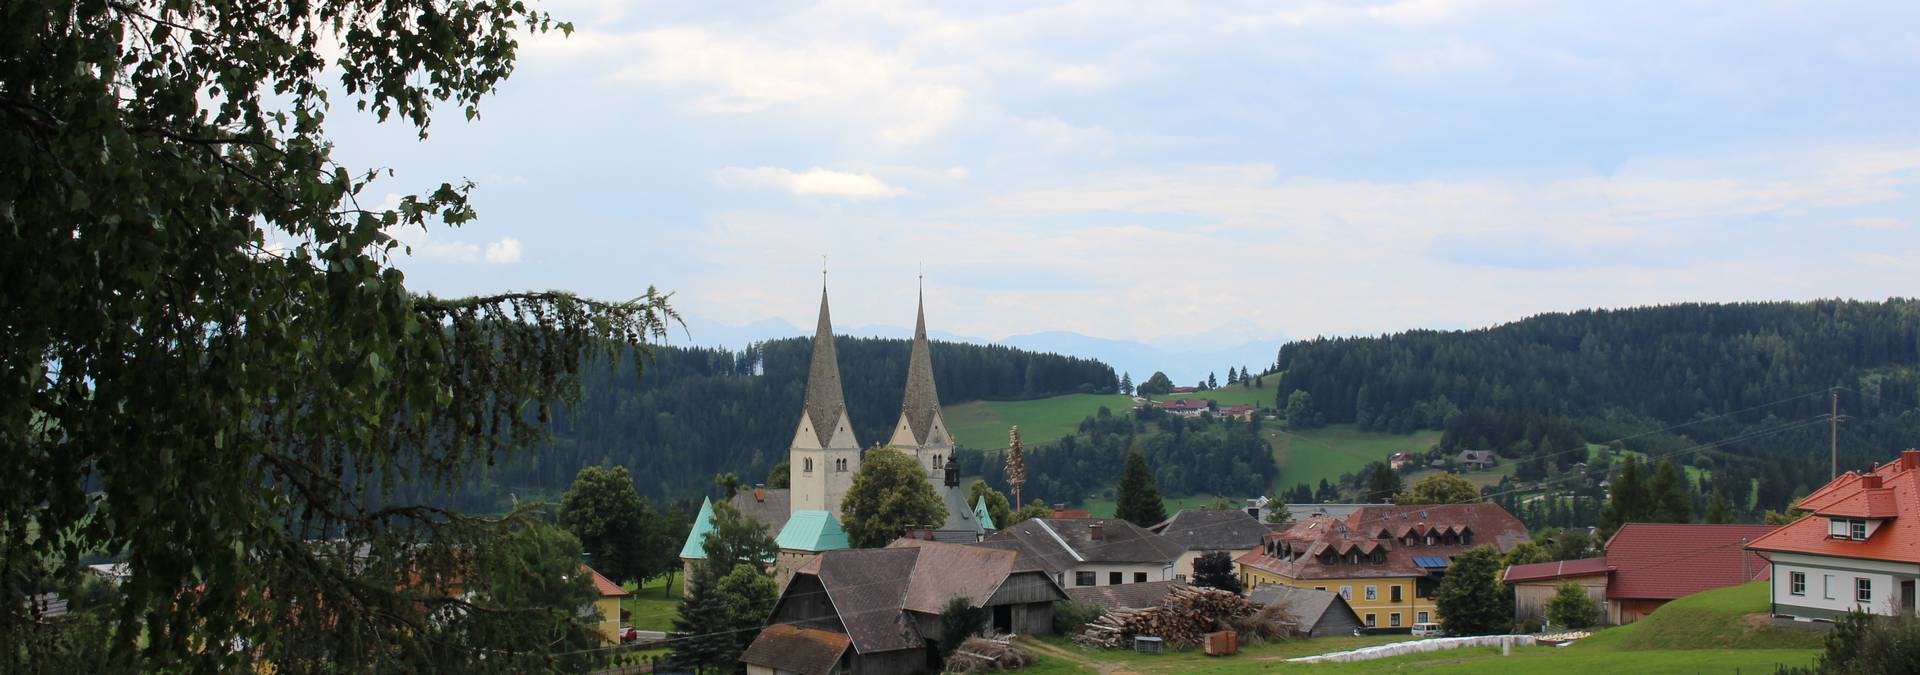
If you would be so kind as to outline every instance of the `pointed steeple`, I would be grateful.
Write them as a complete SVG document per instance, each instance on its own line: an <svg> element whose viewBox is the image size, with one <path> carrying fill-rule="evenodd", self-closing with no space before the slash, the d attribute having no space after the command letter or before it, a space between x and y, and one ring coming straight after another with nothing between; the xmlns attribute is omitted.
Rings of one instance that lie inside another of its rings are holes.
<svg viewBox="0 0 1920 675"><path fill-rule="evenodd" d="M940 407L932 369L924 313L924 299L922 290L917 315L915 332L910 352L909 368L902 411L902 416L909 427L915 444L925 444Z"/></svg>
<svg viewBox="0 0 1920 675"><path fill-rule="evenodd" d="M812 353L804 407L821 447L827 447L834 436L835 426L841 419L845 406L831 324L827 292L823 281L821 304Z"/></svg>

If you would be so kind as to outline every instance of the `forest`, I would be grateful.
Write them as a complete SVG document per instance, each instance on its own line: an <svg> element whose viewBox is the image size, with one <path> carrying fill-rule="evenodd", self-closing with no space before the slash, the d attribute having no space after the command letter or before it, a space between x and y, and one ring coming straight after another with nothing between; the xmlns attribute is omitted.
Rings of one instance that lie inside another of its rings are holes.
<svg viewBox="0 0 1920 675"><path fill-rule="evenodd" d="M1041 498L1051 503L1076 503L1114 486L1130 449L1139 449L1154 473L1158 489L1165 495L1261 495L1277 471L1270 446L1260 435L1260 421L1237 422L1205 416L1187 419L1147 407L1132 415L1116 414L1103 407L1095 415L1084 418L1077 433L1043 445L1025 448L1028 480L1023 490L1023 499ZM963 474L981 476L998 490L1008 490L1004 475L1004 450L964 448L955 456Z"/></svg>
<svg viewBox="0 0 1920 675"><path fill-rule="evenodd" d="M1824 483L1828 474L1829 410L1837 403L1844 418L1838 432L1841 470L1867 467L1920 440L1920 300L1894 299L1883 302L1842 301L1698 304L1546 314L1490 328L1467 331L1413 331L1367 338L1327 338L1287 343L1278 352L1277 406L1310 401L1312 417L1330 423L1351 422L1368 429L1402 432L1418 428L1445 429L1444 449L1490 449L1521 463L1521 478L1536 480L1586 461L1586 443L1609 444L1699 467L1746 514L1784 507L1786 501ZM1749 502L1740 486L1757 483L1758 498Z"/></svg>
<svg viewBox="0 0 1920 675"><path fill-rule="evenodd" d="M812 340L798 337L755 344L742 351L656 346L637 379L631 353L615 367L585 367L578 402L554 411L550 440L477 471L461 485L433 490L430 501L470 511L487 512L504 509L513 500L555 500L584 465L619 465L631 468L638 491L655 502L689 500L697 507L700 496L712 492L715 473L734 472L747 484L763 482L772 466L785 460L801 411ZM1116 391L1119 382L1111 367L1096 361L1007 347L931 342L937 389L942 402L1034 398L1073 393ZM903 339L841 337L835 339L844 394L858 440L867 447L887 441L900 412L910 342ZM417 496L428 486L398 486L395 493ZM976 440L987 445L1004 438Z"/></svg>

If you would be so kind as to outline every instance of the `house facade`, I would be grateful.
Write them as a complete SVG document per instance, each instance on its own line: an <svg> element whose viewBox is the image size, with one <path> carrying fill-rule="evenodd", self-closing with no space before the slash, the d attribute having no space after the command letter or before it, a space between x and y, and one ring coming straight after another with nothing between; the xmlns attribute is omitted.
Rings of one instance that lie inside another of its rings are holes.
<svg viewBox="0 0 1920 675"><path fill-rule="evenodd" d="M1084 518L1035 518L1000 530L983 540L982 545L1017 552L1024 562L1047 572L1063 588L1087 587L1174 580L1177 563L1186 549L1168 539L1124 520Z"/></svg>
<svg viewBox="0 0 1920 675"><path fill-rule="evenodd" d="M1854 610L1883 615L1916 615L1915 585L1920 579L1920 450L1903 451L1897 460L1863 474L1849 471L1801 500L1799 508L1810 513L1749 544L1748 548L1768 556L1772 569L1770 592L1773 615L1805 620L1833 620Z"/></svg>
<svg viewBox="0 0 1920 675"><path fill-rule="evenodd" d="M1044 571L1017 566L1018 554L988 547L902 539L883 549L826 551L797 570L776 603L768 624L742 656L751 672L896 673L936 671L941 611L956 596L988 612L988 627L1003 633L1026 634L1052 632L1053 602L1066 598L1065 593Z"/></svg>
<svg viewBox="0 0 1920 675"><path fill-rule="evenodd" d="M1504 554L1528 538L1524 524L1497 505L1489 503L1416 506L1363 505L1344 518L1309 517L1267 537L1261 549L1246 553L1236 560L1243 584L1252 591L1275 584L1335 593L1349 604L1369 629L1410 629L1413 624L1441 620L1432 598L1453 556L1476 546L1491 545Z"/></svg>
<svg viewBox="0 0 1920 675"><path fill-rule="evenodd" d="M1233 558L1260 548L1265 538L1270 532L1269 528L1243 509L1186 509L1175 514L1167 520L1150 527L1149 530L1186 549L1176 560L1174 574L1175 580L1190 581L1194 576L1193 562L1200 556L1208 553L1222 552Z"/></svg>
<svg viewBox="0 0 1920 675"><path fill-rule="evenodd" d="M583 564L580 569L591 576L592 584L598 594L590 609L583 611L595 623L595 629L608 644L619 644L620 639L622 600L631 594L596 571Z"/></svg>

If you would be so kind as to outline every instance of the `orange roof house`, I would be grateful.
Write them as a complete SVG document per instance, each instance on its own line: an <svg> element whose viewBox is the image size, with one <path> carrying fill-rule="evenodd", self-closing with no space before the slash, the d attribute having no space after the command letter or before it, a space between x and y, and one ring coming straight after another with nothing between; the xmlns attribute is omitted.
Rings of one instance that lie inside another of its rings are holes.
<svg viewBox="0 0 1920 675"><path fill-rule="evenodd" d="M1801 500L1799 508L1810 513L1768 535L1755 540L1746 548L1766 555L1772 566L1771 601L1773 614L1804 620L1832 620L1854 609L1884 615L1916 613L1915 583L1920 579L1920 451L1908 449L1894 461L1863 474L1849 471Z"/></svg>

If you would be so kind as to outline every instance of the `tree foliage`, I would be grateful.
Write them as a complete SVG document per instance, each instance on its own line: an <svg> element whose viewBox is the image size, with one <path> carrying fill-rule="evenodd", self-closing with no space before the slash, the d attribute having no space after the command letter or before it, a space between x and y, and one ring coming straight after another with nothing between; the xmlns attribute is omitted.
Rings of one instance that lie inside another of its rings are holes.
<svg viewBox="0 0 1920 675"><path fill-rule="evenodd" d="M1415 482L1395 501L1400 504L1449 504L1474 502L1480 499L1480 490L1471 482L1454 474L1440 473L1427 476Z"/></svg>
<svg viewBox="0 0 1920 675"><path fill-rule="evenodd" d="M734 568L744 565L760 569L771 563L778 555L778 548L767 525L745 515L729 501L721 500L712 503L711 529L703 536L704 565L711 568L713 578L718 579L732 572Z"/></svg>
<svg viewBox="0 0 1920 675"><path fill-rule="evenodd" d="M1597 625L1600 621L1600 610L1586 590L1579 585L1570 581L1561 584L1554 595L1546 603L1546 615L1549 622L1557 629L1581 630Z"/></svg>
<svg viewBox="0 0 1920 675"><path fill-rule="evenodd" d="M426 135L436 107L450 105L472 119L479 101L512 72L519 38L566 26L518 2L232 2L11 2L0 25L0 178L1 370L0 461L0 550L0 638L9 664L44 652L27 642L24 594L76 575L85 551L122 555L133 571L112 629L99 634L117 669L247 670L272 657L278 670L535 670L550 667L544 642L504 630L468 630L492 610L442 592L451 579L483 576L482 557L455 553L501 546L520 518L477 518L393 499L386 485L448 486L544 435L555 403L573 397L584 356L662 336L673 311L658 293L608 304L550 291L447 300L413 294L392 262L407 232L473 221L469 183L446 183L383 208L362 203L376 189L377 167L346 167L333 159L328 117L337 102Z"/></svg>
<svg viewBox="0 0 1920 675"><path fill-rule="evenodd" d="M1400 476L1385 462L1374 462L1368 466L1367 486L1363 495L1362 502L1373 503L1392 498L1402 491L1403 485Z"/></svg>
<svg viewBox="0 0 1920 675"><path fill-rule="evenodd" d="M1546 548L1532 541L1526 541L1518 544L1512 549L1506 553L1502 561L1502 567L1554 561L1552 552Z"/></svg>
<svg viewBox="0 0 1920 675"><path fill-rule="evenodd" d="M1192 585L1230 591L1238 594L1244 589L1235 570L1235 564L1231 555L1224 551L1213 551L1197 556L1193 563L1194 576Z"/></svg>
<svg viewBox="0 0 1920 675"><path fill-rule="evenodd" d="M1037 498L1025 506L1009 514L1007 523L997 523L1001 529L1006 529L1015 524L1036 518L1045 518L1050 516L1052 512L1051 507L1042 499Z"/></svg>
<svg viewBox="0 0 1920 675"><path fill-rule="evenodd" d="M940 614L940 636L938 642L938 654L941 662L945 663L966 639L980 631L989 619L989 610L984 607L978 607L965 597L955 595L949 600Z"/></svg>
<svg viewBox="0 0 1920 675"><path fill-rule="evenodd" d="M1647 514L1651 522L1670 523L1686 523L1692 520L1692 499L1688 489L1688 483L1683 473L1671 460L1662 460L1648 486L1648 495L1651 499Z"/></svg>
<svg viewBox="0 0 1920 675"><path fill-rule="evenodd" d="M1246 495L1263 493L1278 470L1268 440L1261 435L1259 423L1221 419L1185 418L1148 408L1131 415L1091 415L1082 420L1078 433L1046 443L1029 443L1022 452L1028 475L1022 496L1039 496L1052 502L1076 503L1111 489L1121 475L1128 454L1136 450L1143 454L1163 495ZM955 455L963 475L979 475L997 488L1009 486L1001 454L965 447Z"/></svg>
<svg viewBox="0 0 1920 675"><path fill-rule="evenodd" d="M919 461L890 446L868 450L842 503L842 511L850 545L856 548L882 547L897 538L910 526L937 526L945 523L945 505L927 479Z"/></svg>
<svg viewBox="0 0 1920 675"><path fill-rule="evenodd" d="M1920 620L1910 616L1881 616L1859 611L1852 611L1835 621L1824 641L1824 651L1811 667L1778 669L1781 675L1867 675L1920 673L1920 635Z"/></svg>
<svg viewBox="0 0 1920 675"><path fill-rule="evenodd" d="M1269 502L1265 509L1265 523L1272 525L1284 524L1291 521L1293 517L1286 504L1281 500L1276 499Z"/></svg>
<svg viewBox="0 0 1920 675"><path fill-rule="evenodd" d="M1468 550L1454 557L1436 592L1435 603L1449 635L1473 635L1492 634L1507 631L1512 621L1511 604L1499 581L1500 553L1494 547L1482 545Z"/></svg>
<svg viewBox="0 0 1920 675"><path fill-rule="evenodd" d="M559 512L560 525L579 540L595 569L616 582L643 581L671 572L679 566L672 545L686 535L684 531L674 531L672 517L655 511L648 502L635 492L631 475L625 467L590 467L582 469L561 501Z"/></svg>
<svg viewBox="0 0 1920 675"><path fill-rule="evenodd" d="M1140 395L1145 397L1160 396L1170 393L1174 387L1173 383L1164 372L1156 371L1144 381L1137 385L1136 392Z"/></svg>
<svg viewBox="0 0 1920 675"><path fill-rule="evenodd" d="M997 528L1004 528L1007 523L1006 519L1011 515L1012 511L1008 498L1002 493L992 488L986 481L977 479L968 485L967 500L970 505L978 505L984 498L989 517Z"/></svg>
<svg viewBox="0 0 1920 675"><path fill-rule="evenodd" d="M1142 527L1154 525L1166 519L1167 515L1152 473L1147 466L1145 458L1138 452L1130 452L1127 457L1117 489L1115 517Z"/></svg>

